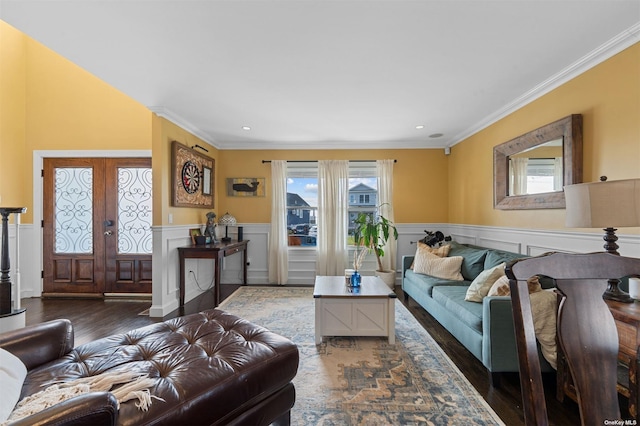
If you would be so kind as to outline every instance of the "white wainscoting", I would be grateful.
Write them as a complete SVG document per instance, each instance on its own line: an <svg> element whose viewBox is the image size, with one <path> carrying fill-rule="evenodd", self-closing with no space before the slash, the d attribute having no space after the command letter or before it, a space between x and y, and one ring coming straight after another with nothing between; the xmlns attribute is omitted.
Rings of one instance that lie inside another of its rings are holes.
<svg viewBox="0 0 640 426"><path fill-rule="evenodd" d="M20 298L39 297L42 291L42 281L41 277L42 265L42 253L41 246L38 242L41 238L41 227L36 227L32 224L20 224L19 234L20 238L19 251L20 249L19 264L16 262L15 249L15 225L9 224L9 231L10 258L11 266L10 275L12 283L12 298L15 307L17 287L17 280L20 281Z"/></svg>
<svg viewBox="0 0 640 426"><path fill-rule="evenodd" d="M576 252L589 252L602 251L604 232L576 232L561 230L531 230L483 226L434 223L428 224L398 224L397 284L400 284L401 256L415 254L415 242L425 236L424 230L439 231L462 243L469 243L485 247L510 251L532 256L551 251ZM153 294L150 315L154 317L163 317L178 308L179 290L179 269L177 247L190 244L188 229L202 226L197 225L163 226L153 228ZM42 263L41 249L34 253L34 241L41 240L41 228L28 224L20 226L20 247L21 297L37 297L41 295L42 285L40 274ZM239 224L243 227L245 240L250 240L248 247L248 283L252 285L268 285L268 252L269 224ZM287 285L313 285L315 280L316 252L314 248L295 247L289 250L289 279ZM213 275L213 261L203 259L187 261L186 272L186 302L209 289ZM240 283L242 279L242 256L234 255L224 259L222 267L222 285ZM620 233L618 242L621 255L640 258L640 235ZM369 254L363 265L363 274L372 275L375 268L375 257ZM10 243L14 251L15 242L14 227L10 227ZM229 230L233 239L237 236L237 227ZM40 267L34 267L37 261Z"/></svg>

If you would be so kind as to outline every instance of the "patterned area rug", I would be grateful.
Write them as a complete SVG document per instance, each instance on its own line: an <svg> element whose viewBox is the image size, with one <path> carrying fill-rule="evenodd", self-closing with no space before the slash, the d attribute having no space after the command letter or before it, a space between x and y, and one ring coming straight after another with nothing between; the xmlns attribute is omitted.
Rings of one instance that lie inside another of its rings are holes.
<svg viewBox="0 0 640 426"><path fill-rule="evenodd" d="M291 413L293 425L503 425L500 419L429 335L400 302L396 303L396 344L390 345L385 337L341 337L325 338L321 345L314 344L314 303L312 288L278 287L241 287L218 307L289 338L297 344L300 352L300 367L294 382L296 389L296 403Z"/></svg>
<svg viewBox="0 0 640 426"><path fill-rule="evenodd" d="M400 302L396 302L396 343L390 346L386 337L326 337L321 345L314 344L314 305L312 288L280 287L241 287L221 304L219 308L261 325L294 341L300 350L300 366L294 382L296 389L296 404L291 413L292 425L500 425L500 419L429 335Z"/></svg>

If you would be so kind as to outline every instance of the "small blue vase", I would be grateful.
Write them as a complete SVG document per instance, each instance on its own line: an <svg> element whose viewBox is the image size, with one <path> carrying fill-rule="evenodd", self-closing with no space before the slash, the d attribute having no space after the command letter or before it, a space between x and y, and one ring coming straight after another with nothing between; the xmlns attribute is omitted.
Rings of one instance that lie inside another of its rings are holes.
<svg viewBox="0 0 640 426"><path fill-rule="evenodd" d="M361 275L356 271L352 274L351 279L351 286L354 287L359 287L361 283Z"/></svg>

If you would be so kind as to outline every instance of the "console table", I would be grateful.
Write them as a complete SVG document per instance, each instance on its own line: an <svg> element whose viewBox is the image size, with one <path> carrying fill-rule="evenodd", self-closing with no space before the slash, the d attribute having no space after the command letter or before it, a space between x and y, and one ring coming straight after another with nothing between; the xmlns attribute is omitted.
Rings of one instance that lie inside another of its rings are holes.
<svg viewBox="0 0 640 426"><path fill-rule="evenodd" d="M242 265L243 271L243 284L247 285L247 248L249 240L222 242L213 244L197 245L178 247L180 270L180 287L179 285L180 296L179 307L182 314L184 310L185 296L185 259L214 259L214 305L218 306L220 299L220 290L221 266L222 258L228 256L238 253L242 253L243 257Z"/></svg>

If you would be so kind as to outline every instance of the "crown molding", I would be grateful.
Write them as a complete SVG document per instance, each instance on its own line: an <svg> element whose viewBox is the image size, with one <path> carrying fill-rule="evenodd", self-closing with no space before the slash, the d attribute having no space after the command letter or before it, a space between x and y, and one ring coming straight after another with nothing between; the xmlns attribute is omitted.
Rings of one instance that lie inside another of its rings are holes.
<svg viewBox="0 0 640 426"><path fill-rule="evenodd" d="M256 142L261 142L261 149L276 150L308 150L329 149L333 150L356 149L367 149L371 150L380 149L443 149L445 145L439 146L433 146L424 141L401 141L365 141L357 142L351 141L347 144L343 141L322 141L292 142L270 141L258 141L248 142L242 141L226 142L220 143L219 149L224 150L257 150Z"/></svg>
<svg viewBox="0 0 640 426"><path fill-rule="evenodd" d="M219 144L209 135L182 117L176 114L164 106L147 106L148 109L160 117L169 120L174 124L191 133L205 142L217 149L220 149Z"/></svg>
<svg viewBox="0 0 640 426"><path fill-rule="evenodd" d="M640 21L559 72L536 86L513 101L451 139L454 141L448 146L453 146L530 103L562 85L581 74L601 63L640 41Z"/></svg>

